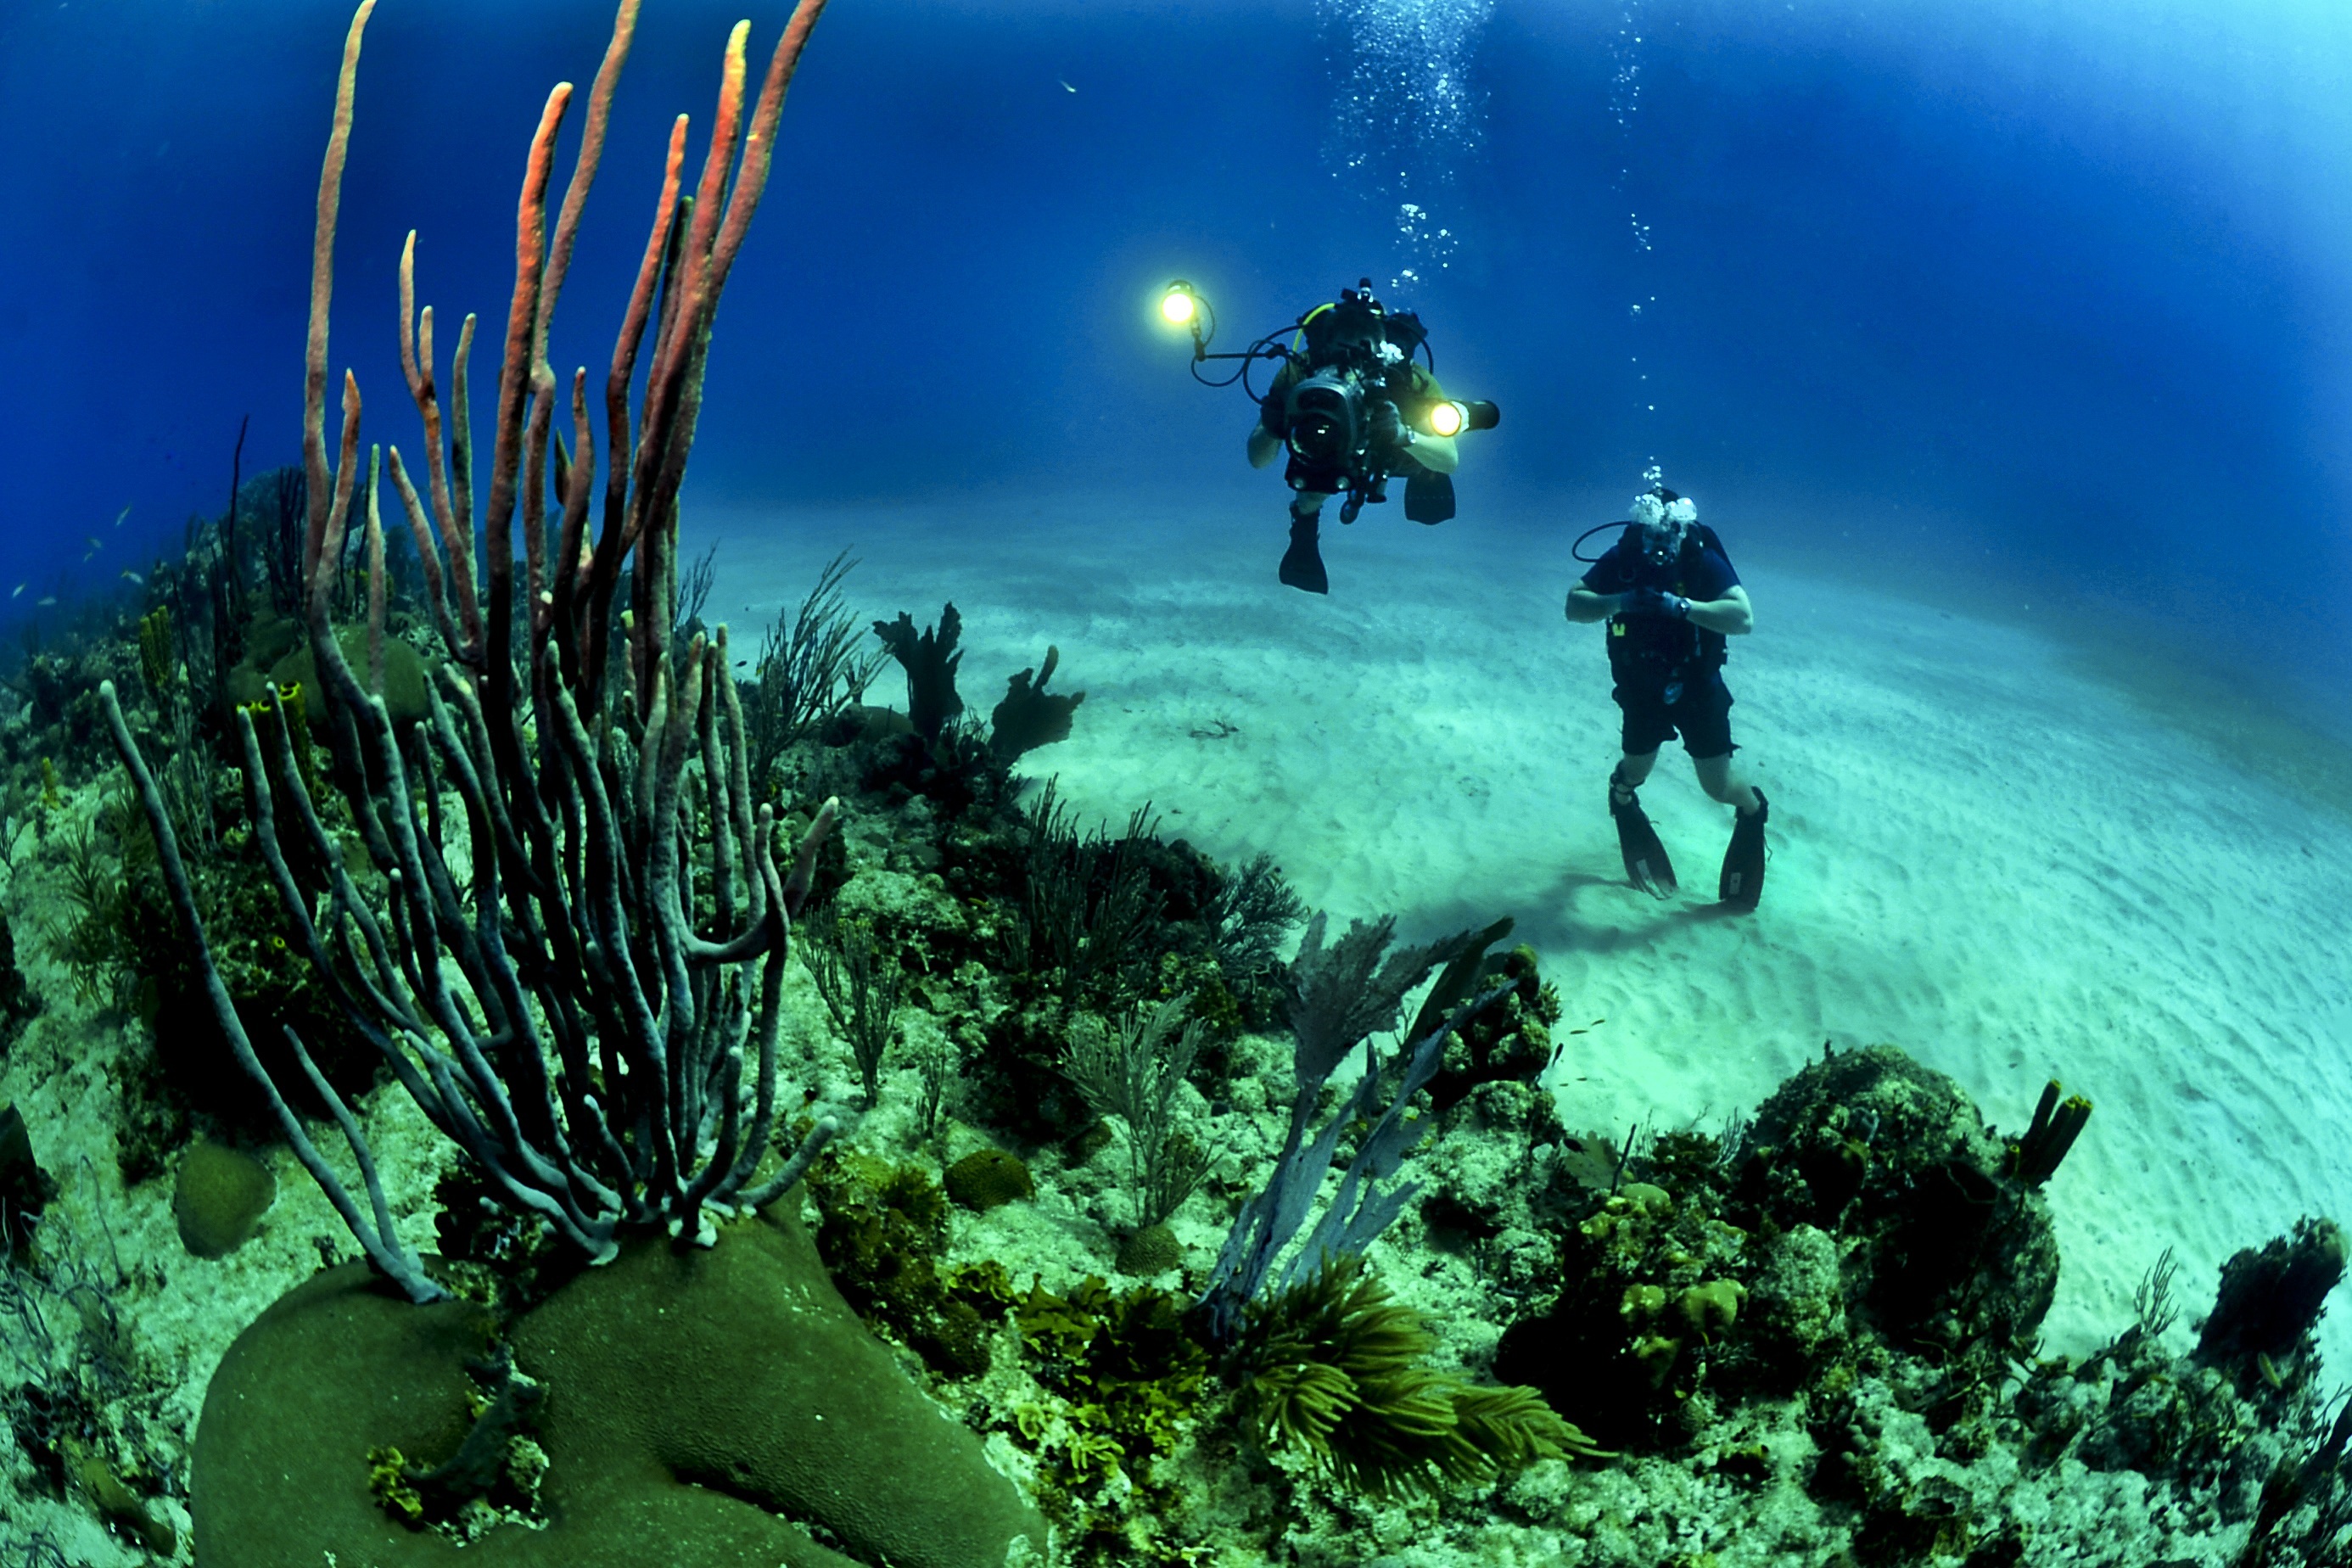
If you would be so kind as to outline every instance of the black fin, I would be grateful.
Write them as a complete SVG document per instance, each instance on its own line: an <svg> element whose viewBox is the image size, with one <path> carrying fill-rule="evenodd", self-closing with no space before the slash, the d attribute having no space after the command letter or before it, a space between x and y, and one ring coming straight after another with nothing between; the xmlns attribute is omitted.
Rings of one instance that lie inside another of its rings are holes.
<svg viewBox="0 0 2352 1568"><path fill-rule="evenodd" d="M1764 829L1769 818L1769 803L1760 789L1756 791L1759 808L1753 816L1735 815L1735 828L1723 862L1719 883L1719 899L1726 904L1745 911L1757 908L1764 880L1766 860Z"/></svg>
<svg viewBox="0 0 2352 1568"><path fill-rule="evenodd" d="M1616 824L1626 875L1634 887L1661 900L1678 892L1678 885L1671 862L1649 819L1630 793L1622 804L1615 800L1613 791L1609 810Z"/></svg>
<svg viewBox="0 0 2352 1568"><path fill-rule="evenodd" d="M1408 475L1403 511L1409 521L1428 525L1436 525L1455 516L1455 501L1453 482L1449 475L1423 469Z"/></svg>
<svg viewBox="0 0 2352 1568"><path fill-rule="evenodd" d="M1278 570L1279 581L1286 585L1316 594L1328 594L1328 577L1318 546L1318 523L1316 518L1294 518L1291 524L1289 546L1282 558Z"/></svg>

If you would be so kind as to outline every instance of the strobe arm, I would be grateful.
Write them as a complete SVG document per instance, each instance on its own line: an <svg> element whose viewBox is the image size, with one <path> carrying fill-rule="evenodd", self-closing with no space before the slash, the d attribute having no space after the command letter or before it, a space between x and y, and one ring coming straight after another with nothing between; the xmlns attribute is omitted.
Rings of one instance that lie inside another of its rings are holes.
<svg viewBox="0 0 2352 1568"><path fill-rule="evenodd" d="M1277 345L1257 347L1245 351L1209 353L1196 325L1193 335L1195 348L1194 362L1269 359L1274 360L1286 360L1291 357L1288 351Z"/></svg>

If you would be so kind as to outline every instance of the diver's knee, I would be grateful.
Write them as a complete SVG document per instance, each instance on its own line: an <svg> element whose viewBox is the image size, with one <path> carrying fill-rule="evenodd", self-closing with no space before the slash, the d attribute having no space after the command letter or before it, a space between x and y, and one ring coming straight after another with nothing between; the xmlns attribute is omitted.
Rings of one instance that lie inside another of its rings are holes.
<svg viewBox="0 0 2352 1568"><path fill-rule="evenodd" d="M1717 757L1694 759L1694 769L1697 781L1705 793L1719 803L1737 804L1745 797L1745 785L1728 753Z"/></svg>

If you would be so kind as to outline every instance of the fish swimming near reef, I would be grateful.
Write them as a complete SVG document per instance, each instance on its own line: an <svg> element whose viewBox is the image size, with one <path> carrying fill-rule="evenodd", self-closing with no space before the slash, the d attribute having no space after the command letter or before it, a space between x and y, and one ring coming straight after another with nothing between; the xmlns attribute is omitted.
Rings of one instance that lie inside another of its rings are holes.
<svg viewBox="0 0 2352 1568"><path fill-rule="evenodd" d="M126 569L120 574L122 578L136 585L144 586L144 578L141 574L133 570Z"/></svg>
<svg viewBox="0 0 2352 1568"><path fill-rule="evenodd" d="M18 597L25 592L28 584L25 583L18 583L10 595L12 599Z"/></svg>
<svg viewBox="0 0 2352 1568"><path fill-rule="evenodd" d="M58 600L54 596L45 595L37 600L37 607L51 607L56 605Z"/></svg>
<svg viewBox="0 0 2352 1568"><path fill-rule="evenodd" d="M114 526L119 529L132 509L130 505L126 505L118 515L114 521Z"/></svg>

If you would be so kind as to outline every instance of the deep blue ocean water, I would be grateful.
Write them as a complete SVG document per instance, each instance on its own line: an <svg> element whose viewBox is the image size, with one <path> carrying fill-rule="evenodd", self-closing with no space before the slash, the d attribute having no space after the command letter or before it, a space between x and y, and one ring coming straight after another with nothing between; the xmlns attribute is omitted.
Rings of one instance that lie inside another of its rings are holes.
<svg viewBox="0 0 2352 1568"><path fill-rule="evenodd" d="M1171 275L1200 284L1234 348L1360 276L1427 319L1448 388L1500 401L1505 423L1469 450L1456 527L1492 530L1499 563L1557 531L1617 516L1653 458L1744 556L2082 619L2086 637L2123 638L2137 618L2249 689L2341 715L2352 571L2352 13L2316 0L2027 4L2022 0L1331 0L1217 4L836 0L786 106L777 174L721 314L688 509L1090 492L1113 528L1141 497L1265 510L1273 548L1280 489L1238 460L1246 405L1195 386L1150 306ZM0 6L0 616L110 587L224 501L238 420L252 416L245 471L295 459L312 200L346 11L339 0L8 0ZM359 373L370 439L418 442L394 357L394 267L404 232L419 229L420 300L438 306L445 357L459 314L504 312L520 154L549 85L593 74L611 16L583 0L383 0L368 35L339 253L332 363ZM551 356L602 369L650 211L668 116L707 118L731 4L648 0ZM752 6L757 61L785 16Z"/></svg>

